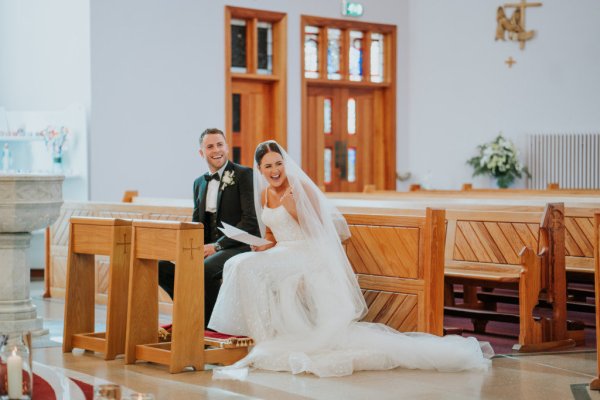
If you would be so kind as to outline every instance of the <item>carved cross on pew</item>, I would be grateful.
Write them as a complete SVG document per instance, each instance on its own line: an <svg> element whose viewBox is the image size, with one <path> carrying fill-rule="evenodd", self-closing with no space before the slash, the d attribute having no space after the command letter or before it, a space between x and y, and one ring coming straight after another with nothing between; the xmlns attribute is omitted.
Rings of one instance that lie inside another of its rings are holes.
<svg viewBox="0 0 600 400"><path fill-rule="evenodd" d="M525 41L531 39L533 36L535 31L526 32L525 16L525 12L528 7L541 7L543 3L539 2L531 3L527 3L527 0L521 0L521 3L509 3L504 5L505 8L515 8L520 14L518 19L517 17L515 22L520 26L522 32L516 33L516 37L520 44L520 49L524 49L525 45ZM509 33L510 36L513 33Z"/></svg>
<svg viewBox="0 0 600 400"><path fill-rule="evenodd" d="M190 259L192 260L194 259L193 255L193 251L196 250L200 250L203 248L200 246L194 247L193 244L193 240L194 239L190 238L190 247L183 247L183 250L184 252L188 250L190 251Z"/></svg>
<svg viewBox="0 0 600 400"><path fill-rule="evenodd" d="M127 240L127 234L125 233L123 233L123 242L117 242L116 245L119 246L123 246L123 254L126 254L127 252L127 246L131 245L131 242Z"/></svg>

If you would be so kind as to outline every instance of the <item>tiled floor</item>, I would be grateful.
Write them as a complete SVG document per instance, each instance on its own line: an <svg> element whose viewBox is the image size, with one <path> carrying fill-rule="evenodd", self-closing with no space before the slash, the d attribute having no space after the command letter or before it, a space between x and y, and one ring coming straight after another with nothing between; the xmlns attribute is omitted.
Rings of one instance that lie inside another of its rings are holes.
<svg viewBox="0 0 600 400"><path fill-rule="evenodd" d="M118 383L136 391L151 392L159 399L362 399L510 399L573 399L572 388L589 383L596 371L596 352L518 356L499 356L493 360L493 367L486 373L467 372L459 373L445 373L399 369L383 372L360 372L348 377L320 379L309 375L294 376L290 374L255 371L250 373L247 381L212 381L211 371L182 373L171 375L161 366L146 364L125 366L121 359L105 362L100 356L76 351L72 354L63 355L57 343L54 347L36 348L33 353L35 361L65 369L76 377L93 382L93 377ZM32 286L32 293L39 312L46 320L50 335L42 341L36 340L41 345L52 343L49 338L59 338L62 334L63 301L57 299L41 300L41 285L35 281ZM584 391L577 399L600 399L600 392ZM105 312L104 307L97 307L96 318L99 323L104 322Z"/></svg>

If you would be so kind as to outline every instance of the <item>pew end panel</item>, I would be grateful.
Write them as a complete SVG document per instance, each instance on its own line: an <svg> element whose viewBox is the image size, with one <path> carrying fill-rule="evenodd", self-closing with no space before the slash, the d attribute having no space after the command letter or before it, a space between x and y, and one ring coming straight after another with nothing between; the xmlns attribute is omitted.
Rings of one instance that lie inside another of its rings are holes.
<svg viewBox="0 0 600 400"><path fill-rule="evenodd" d="M596 310L600 310L600 211L594 214L594 237L595 281L595 300ZM597 347L596 351L597 359L597 366L596 377L590 382L590 389L595 390L600 390L600 335L597 328L600 327L600 312L596 312L596 341Z"/></svg>
<svg viewBox="0 0 600 400"><path fill-rule="evenodd" d="M345 213L352 235L345 245L348 257L356 274L368 307L364 321L384 323L400 331L420 331L439 335L443 335L443 245L445 237L445 211L428 209L425 216L394 216L363 213Z"/></svg>
<svg viewBox="0 0 600 400"><path fill-rule="evenodd" d="M513 346L513 350L523 353L546 351L572 347L576 347L576 341L567 337L566 310L566 301L564 305L564 315L560 312L562 307L553 307L553 314L552 318L544 317L534 317L534 308L543 289L543 279L534 279L544 275L543 271L548 269L551 262L551 251L545 247L540 254L536 254L532 249L525 247L520 254L523 267L519 289L519 309L521 321L529 321L529 323L520 323L519 343ZM551 291L546 291L546 298L551 297Z"/></svg>

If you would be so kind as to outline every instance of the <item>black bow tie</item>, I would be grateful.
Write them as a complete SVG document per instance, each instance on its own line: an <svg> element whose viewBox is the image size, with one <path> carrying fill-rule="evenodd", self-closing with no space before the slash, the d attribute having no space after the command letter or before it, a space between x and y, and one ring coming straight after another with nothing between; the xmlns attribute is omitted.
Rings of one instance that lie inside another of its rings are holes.
<svg viewBox="0 0 600 400"><path fill-rule="evenodd" d="M218 172L215 173L211 175L204 175L205 180L208 182L209 182L214 179L215 180L220 181L220 178Z"/></svg>

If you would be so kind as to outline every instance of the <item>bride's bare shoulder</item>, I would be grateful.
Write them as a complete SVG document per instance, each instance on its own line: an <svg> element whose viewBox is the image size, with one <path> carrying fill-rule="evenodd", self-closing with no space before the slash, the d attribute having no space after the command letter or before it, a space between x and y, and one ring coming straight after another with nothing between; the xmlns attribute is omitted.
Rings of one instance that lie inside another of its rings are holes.
<svg viewBox="0 0 600 400"><path fill-rule="evenodd" d="M261 203L262 207L265 207L267 205L268 201L268 197L270 193L269 189L270 186L262 190L260 198L261 198Z"/></svg>

